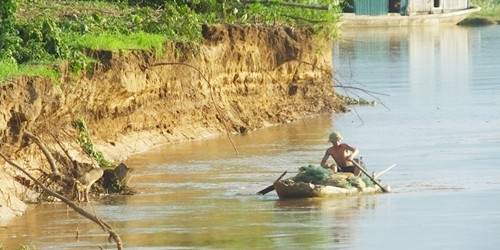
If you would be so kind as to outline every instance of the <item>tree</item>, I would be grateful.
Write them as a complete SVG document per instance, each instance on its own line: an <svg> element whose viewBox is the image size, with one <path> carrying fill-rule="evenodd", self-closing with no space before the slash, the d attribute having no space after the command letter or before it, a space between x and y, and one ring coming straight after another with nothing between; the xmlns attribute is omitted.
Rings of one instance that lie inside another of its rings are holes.
<svg viewBox="0 0 500 250"><path fill-rule="evenodd" d="M12 57L12 53L13 51L14 45L18 39L17 34L15 27L16 20L15 18L15 14L17 10L18 4L18 0L0 0L0 54L8 57Z"/></svg>

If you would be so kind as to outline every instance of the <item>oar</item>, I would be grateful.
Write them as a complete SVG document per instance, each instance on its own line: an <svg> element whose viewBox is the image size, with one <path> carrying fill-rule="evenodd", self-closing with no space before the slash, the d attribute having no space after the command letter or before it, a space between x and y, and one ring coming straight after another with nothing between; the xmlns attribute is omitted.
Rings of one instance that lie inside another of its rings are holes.
<svg viewBox="0 0 500 250"><path fill-rule="evenodd" d="M264 195L274 190L275 189L274 185L271 185L266 188L258 192L257 193L257 194L262 195ZM280 177L274 182L281 180L287 172L286 170L284 173L280 175Z"/></svg>
<svg viewBox="0 0 500 250"><path fill-rule="evenodd" d="M383 174L390 170L391 169L397 165L395 164L392 165L383 171L379 173L376 173L374 176L375 179L379 177Z"/></svg>
<svg viewBox="0 0 500 250"><path fill-rule="evenodd" d="M379 182L369 174L368 175L367 171L362 168L356 161L352 161L355 165L356 167L360 169L360 171L361 171L372 180L372 182L379 186L383 192L389 192L389 190L388 190L379 183L381 182Z"/></svg>

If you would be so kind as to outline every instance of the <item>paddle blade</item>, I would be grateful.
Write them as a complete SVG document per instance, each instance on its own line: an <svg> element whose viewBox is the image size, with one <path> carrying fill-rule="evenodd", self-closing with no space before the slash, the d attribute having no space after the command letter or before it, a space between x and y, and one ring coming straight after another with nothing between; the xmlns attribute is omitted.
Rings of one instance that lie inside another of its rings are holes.
<svg viewBox="0 0 500 250"><path fill-rule="evenodd" d="M257 194L262 195L264 195L274 190L275 190L274 185L270 185L272 186L269 186L266 188L258 192L257 193Z"/></svg>
<svg viewBox="0 0 500 250"><path fill-rule="evenodd" d="M271 185L266 188L258 192L257 193L257 194L262 195L264 195L274 190L275 190L275 189L274 185ZM281 180L287 172L286 170L284 173L280 175L280 177L274 182Z"/></svg>

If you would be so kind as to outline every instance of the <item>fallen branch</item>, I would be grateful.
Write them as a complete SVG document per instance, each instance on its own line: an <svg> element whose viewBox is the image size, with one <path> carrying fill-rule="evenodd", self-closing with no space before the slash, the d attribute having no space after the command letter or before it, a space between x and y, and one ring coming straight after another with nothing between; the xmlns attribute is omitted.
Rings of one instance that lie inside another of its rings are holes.
<svg viewBox="0 0 500 250"><path fill-rule="evenodd" d="M322 20L315 20L304 18L298 16L290 15L282 15L285 17L297 20L305 21L311 23L325 23L328 21Z"/></svg>
<svg viewBox="0 0 500 250"><path fill-rule="evenodd" d="M339 79L337 79L334 75L333 79L337 84L334 85L335 88L342 88L345 92L347 97L350 97L349 93L350 94L354 95L357 99L362 99L359 95L355 93L352 90L360 91L368 95L373 98L379 103L385 107L389 110L390 110L382 101L379 97L375 96L377 95L386 96L390 96L387 94L381 93L364 89L359 87L347 86L343 85ZM325 73L332 74L332 71L330 70L325 69L317 67L315 64L305 61L298 59L295 60L299 62L313 67L325 72Z"/></svg>
<svg viewBox="0 0 500 250"><path fill-rule="evenodd" d="M51 168L53 174L59 177L61 176L61 175L55 163L55 160L50 152L41 140L40 138L34 135L27 131L25 131L24 134L34 141L39 147L42 151L46 157L49 164Z"/></svg>
<svg viewBox="0 0 500 250"><path fill-rule="evenodd" d="M103 230L108 232L110 235L109 237L115 241L116 245L119 250L123 249L122 245L122 241L118 234L115 233L112 226L101 220L96 216L90 213L79 207L74 203L65 197L47 188L44 184L39 181L25 170L10 159L4 154L0 150L0 156L8 163L14 167L18 170L22 172L38 185L41 188L50 195L55 197L59 199L70 207L75 211L81 215L94 222L100 226Z"/></svg>

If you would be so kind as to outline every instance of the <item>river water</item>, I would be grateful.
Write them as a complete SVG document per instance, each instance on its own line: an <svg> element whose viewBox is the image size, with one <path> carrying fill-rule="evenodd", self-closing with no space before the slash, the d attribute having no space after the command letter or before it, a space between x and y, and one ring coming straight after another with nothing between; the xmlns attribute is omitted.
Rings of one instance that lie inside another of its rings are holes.
<svg viewBox="0 0 500 250"><path fill-rule="evenodd" d="M260 130L233 139L240 155L235 152L229 140L225 137L161 147L131 158L126 163L135 169L131 184L139 193L132 196L111 196L83 206L112 225L123 240L126 249L425 249L500 249L500 243L500 143L500 27L465 28L451 27L376 29L355 29L344 31L343 40L336 44L334 59L338 92L354 97L359 96L368 99L378 99L381 104L374 106L352 106L349 113L324 116ZM345 142L358 148L370 171L381 171L393 163L398 165L381 177L383 184L391 184L392 192L388 194L366 195L332 199L292 200L279 200L275 192L260 197L254 193L266 187L286 169L291 177L301 165L318 164L328 144L327 137L332 130L342 132ZM114 247L98 227L61 204L45 204L17 219L8 227L0 229L0 242L6 250L32 241L38 249L110 249Z"/></svg>

